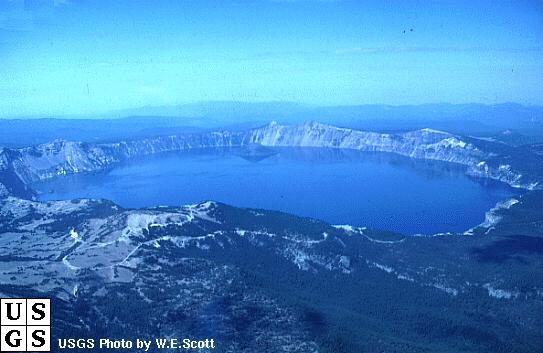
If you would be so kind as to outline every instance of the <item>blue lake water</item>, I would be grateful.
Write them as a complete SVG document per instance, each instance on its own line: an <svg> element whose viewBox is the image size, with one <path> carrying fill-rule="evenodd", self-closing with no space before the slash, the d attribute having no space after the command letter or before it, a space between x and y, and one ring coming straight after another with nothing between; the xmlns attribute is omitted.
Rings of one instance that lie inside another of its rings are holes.
<svg viewBox="0 0 543 353"><path fill-rule="evenodd" d="M348 224L395 231L409 234L420 233L428 234L445 231L463 231L483 221L485 212L501 200L515 194L515 190L501 183L475 179L465 176L463 167L439 162L419 161L384 153L368 153L320 149L278 149L255 153L235 150L213 150L160 155L132 161L101 173L63 177L33 185L41 193L40 200L82 198L107 198L125 207L136 207L190 204L205 200L214 200L237 206L277 210L324 220L333 224Z"/></svg>

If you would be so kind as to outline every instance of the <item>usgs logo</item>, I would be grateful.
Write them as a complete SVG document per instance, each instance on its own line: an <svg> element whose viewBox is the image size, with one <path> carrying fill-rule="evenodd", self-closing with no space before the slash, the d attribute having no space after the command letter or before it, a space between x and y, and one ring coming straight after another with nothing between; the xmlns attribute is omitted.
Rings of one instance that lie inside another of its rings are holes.
<svg viewBox="0 0 543 353"><path fill-rule="evenodd" d="M0 315L1 341L0 352L49 352L51 345L51 334L50 330L51 314L51 306L50 299L0 299Z"/></svg>

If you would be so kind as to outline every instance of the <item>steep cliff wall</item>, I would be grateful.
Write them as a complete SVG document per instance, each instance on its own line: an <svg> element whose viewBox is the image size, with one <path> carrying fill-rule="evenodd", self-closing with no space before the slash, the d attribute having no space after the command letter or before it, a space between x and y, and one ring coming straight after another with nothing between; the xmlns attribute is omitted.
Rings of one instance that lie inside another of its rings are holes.
<svg viewBox="0 0 543 353"><path fill-rule="evenodd" d="M351 149L365 151L394 153L412 158L436 160L461 164L467 166L467 172L471 175L499 180L514 186L529 189L537 189L541 187L536 177L523 174L509 164L500 163L500 153L494 151L485 144L483 148L471 139L467 139L445 132L427 129L395 134L360 131L316 123L308 123L300 125L281 125L273 122L263 127L242 132L221 131L158 137L104 144L96 144L59 140L50 143L19 149L5 149L0 151L0 172L5 174L0 183L4 183L4 188L0 188L0 196L7 189L13 193L11 184L18 180L25 184L62 175L102 170L120 162L136 157L168 152L204 148L242 147L254 144L271 147L305 147Z"/></svg>

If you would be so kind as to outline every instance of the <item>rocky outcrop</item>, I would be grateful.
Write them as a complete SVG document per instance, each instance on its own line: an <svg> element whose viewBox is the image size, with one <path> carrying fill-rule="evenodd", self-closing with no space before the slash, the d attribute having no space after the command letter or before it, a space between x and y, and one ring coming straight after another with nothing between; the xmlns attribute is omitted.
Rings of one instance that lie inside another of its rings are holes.
<svg viewBox="0 0 543 353"><path fill-rule="evenodd" d="M464 142L459 138L449 133L428 129L419 130L398 134L391 134L361 131L330 126L318 123L311 123L293 126L286 126L272 123L267 126L250 132L250 142L267 146L337 148L376 152L388 152L407 156L412 158L437 160L458 163L467 165L478 162L489 155L472 144Z"/></svg>
<svg viewBox="0 0 543 353"><path fill-rule="evenodd" d="M468 164L467 174L472 176L491 179L500 181L510 185L511 187L520 188L528 190L541 190L542 188L541 182L535 177L537 176L527 175L512 167L511 165L507 164L494 163L495 165L490 165L486 160L475 164Z"/></svg>
<svg viewBox="0 0 543 353"><path fill-rule="evenodd" d="M508 165L496 163L500 155L488 148L488 143L482 148L473 141L467 141L461 137L445 132L429 129L425 129L395 134L369 132L337 127L313 122L300 125L283 125L273 122L266 126L246 131L223 131L155 137L151 138L103 144L96 144L59 140L50 143L14 150L0 150L0 171L10 171L25 184L62 175L103 170L117 163L137 157L166 152L205 148L221 148L251 146L258 145L272 147L303 147L349 149L364 151L394 153L412 158L444 161L461 164L467 166L469 174L503 181L515 187L534 189L540 188L539 181L532 177L524 175Z"/></svg>
<svg viewBox="0 0 543 353"><path fill-rule="evenodd" d="M93 144L61 140L56 140L50 143L25 148L15 151L17 155L11 162L16 173L21 179L28 183L33 181L46 179L62 175L102 170L112 165L132 158L161 153L199 148L234 147L243 145L242 134L224 131L202 134L191 134L151 138L139 140L127 141L105 144Z"/></svg>

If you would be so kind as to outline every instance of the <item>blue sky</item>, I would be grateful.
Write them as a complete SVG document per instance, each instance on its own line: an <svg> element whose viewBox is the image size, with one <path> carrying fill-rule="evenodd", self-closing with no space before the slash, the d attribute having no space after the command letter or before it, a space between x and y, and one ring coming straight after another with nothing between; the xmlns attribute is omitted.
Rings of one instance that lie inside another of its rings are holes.
<svg viewBox="0 0 543 353"><path fill-rule="evenodd" d="M0 0L0 116L95 114L118 109L217 100L258 101L289 101L320 105L359 104L417 104L439 102L463 103L467 102L543 104L543 1L445 1L249 0L218 1L196 0L161 1L115 0Z"/></svg>

